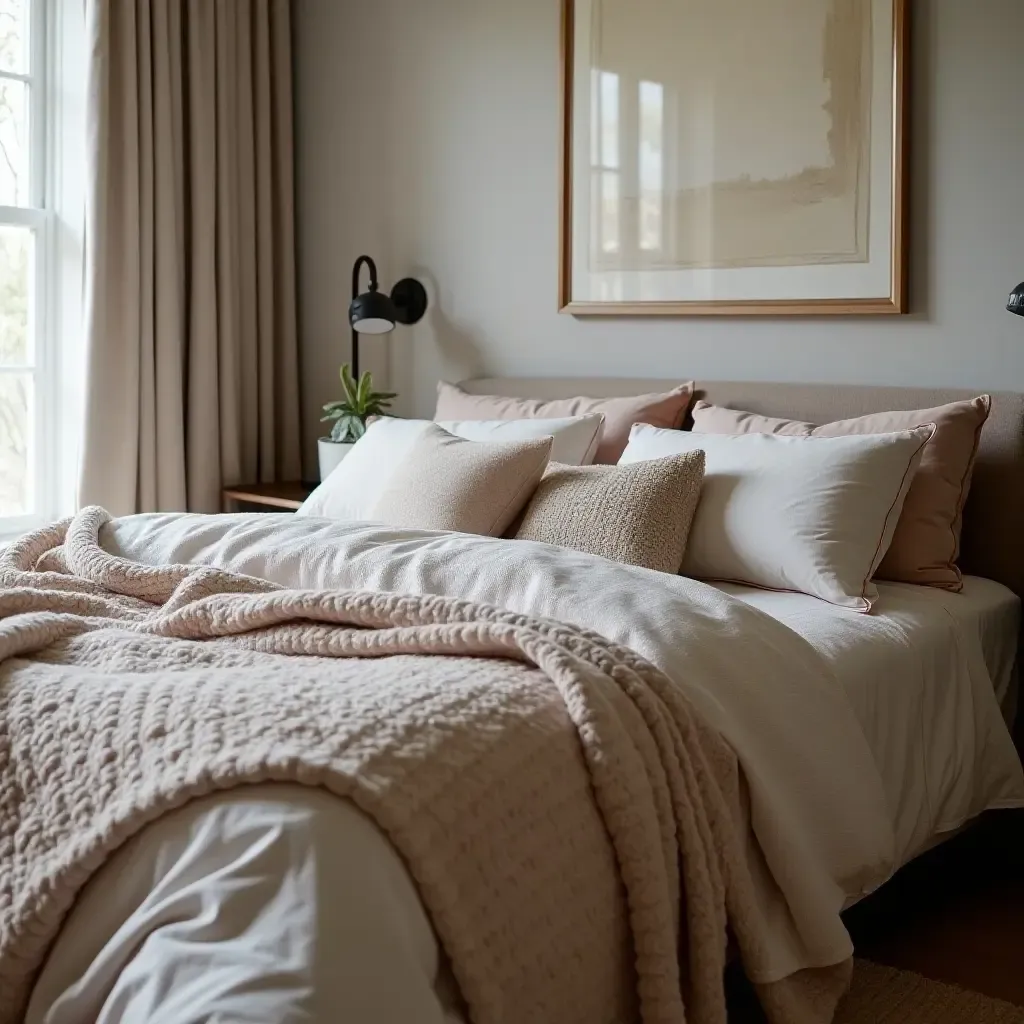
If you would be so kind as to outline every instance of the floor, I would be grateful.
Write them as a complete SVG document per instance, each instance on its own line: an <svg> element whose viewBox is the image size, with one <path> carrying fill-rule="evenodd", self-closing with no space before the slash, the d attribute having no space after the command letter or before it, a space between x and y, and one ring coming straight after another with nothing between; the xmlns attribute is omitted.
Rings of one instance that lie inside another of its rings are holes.
<svg viewBox="0 0 1024 1024"><path fill-rule="evenodd" d="M973 829L916 860L868 900L848 911L846 919L858 956L968 988L1024 1006L1024 811L1006 811L991 814Z"/></svg>
<svg viewBox="0 0 1024 1024"><path fill-rule="evenodd" d="M1024 811L994 812L969 831L922 856L902 870L880 890L847 912L844 919L855 943L856 956L955 984L1024 1006ZM730 978L730 1021L736 1024L754 1024L763 1019L741 978Z"/></svg>

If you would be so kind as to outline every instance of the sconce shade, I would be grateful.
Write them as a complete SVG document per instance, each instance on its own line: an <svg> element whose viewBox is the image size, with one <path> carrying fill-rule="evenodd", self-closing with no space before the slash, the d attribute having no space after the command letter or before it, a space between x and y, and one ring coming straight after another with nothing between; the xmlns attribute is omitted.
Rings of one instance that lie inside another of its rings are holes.
<svg viewBox="0 0 1024 1024"><path fill-rule="evenodd" d="M1007 306L1007 311L1024 317L1024 281L1014 289L1009 298Z"/></svg>
<svg viewBox="0 0 1024 1024"><path fill-rule="evenodd" d="M354 330L362 334L385 334L393 331L398 321L395 305L390 297L375 290L371 290L360 295L352 300L349 311L350 324Z"/></svg>

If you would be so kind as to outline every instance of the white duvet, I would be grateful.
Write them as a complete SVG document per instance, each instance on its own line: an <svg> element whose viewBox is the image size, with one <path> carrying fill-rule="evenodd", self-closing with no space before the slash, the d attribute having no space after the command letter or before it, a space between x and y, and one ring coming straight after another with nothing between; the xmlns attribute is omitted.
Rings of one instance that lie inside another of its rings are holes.
<svg viewBox="0 0 1024 1024"><path fill-rule="evenodd" d="M738 753L749 791L749 858L773 937L770 971L758 980L771 981L803 968L837 964L853 951L838 913L845 905L883 882L897 866L897 825L879 767L848 697L829 665L806 640L762 611L704 584L539 544L262 514L229 516L149 515L121 519L107 528L102 539L109 551L148 564L192 562L219 566L298 588L368 589L455 596L580 624L633 648L667 672ZM41 979L29 1021L55 1024L152 1018L110 1011L112 995L135 950L154 950L165 923L147 904L147 891L175 877L175 860L160 846L161 825L136 837L131 856L147 865L125 905L76 939L74 915ZM991 806L1024 803L1024 779L994 695L973 701L973 721L949 752L951 772L968 775L972 784L962 787L965 818ZM397 986L436 970L435 986L444 984L436 948L424 959L380 953L377 973ZM404 902L389 882L381 896L392 937L423 930L422 913L406 886ZM84 964L107 956L109 962L98 983L67 993ZM337 947L336 961L350 964L366 957L360 926L351 926L353 950ZM428 1016L356 1016L351 1019L447 1019L443 998L435 992ZM352 855L346 873L373 887L373 871ZM284 926L269 908L280 901L265 894L265 928L278 931ZM227 793L203 813L241 806L237 795ZM306 1013L271 1015L273 1020L334 1020ZM139 993L122 981L120 1006L129 1006ZM218 948L208 937L194 948L209 960ZM285 849L306 850L309 842L277 836ZM341 814L331 842L347 844ZM194 810L180 827L202 830ZM266 875L275 894L283 882L271 872ZM355 984L353 998L364 999L365 981ZM74 1016L87 1002L97 1014ZM203 873L189 880L202 893ZM224 870L211 861L210 878ZM326 898L322 889L304 901ZM257 971L249 985L261 989ZM346 972L330 975L336 986Z"/></svg>
<svg viewBox="0 0 1024 1024"><path fill-rule="evenodd" d="M1001 806L986 795L1000 790L1007 771L1007 758L992 754L1006 750L1006 721L1012 721L1016 702L1015 665L1020 632L1020 602L1010 591L991 580L966 576L962 593L900 583L878 583L879 599L869 617L800 594L767 592L723 583L720 588L771 615L805 638L832 667L861 725L882 778L896 837L896 866L900 866L978 813L980 806ZM1004 717L993 715L993 693Z"/></svg>

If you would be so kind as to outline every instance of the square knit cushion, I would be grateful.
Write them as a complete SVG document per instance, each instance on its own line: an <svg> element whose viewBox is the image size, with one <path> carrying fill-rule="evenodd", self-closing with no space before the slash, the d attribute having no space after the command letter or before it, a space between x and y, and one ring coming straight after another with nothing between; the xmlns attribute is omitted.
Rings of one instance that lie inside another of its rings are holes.
<svg viewBox="0 0 1024 1024"><path fill-rule="evenodd" d="M699 451L623 466L601 466L573 467L551 464L532 498L516 534L517 539L539 541L601 556L622 563L674 574L679 573L704 474L704 452Z"/></svg>

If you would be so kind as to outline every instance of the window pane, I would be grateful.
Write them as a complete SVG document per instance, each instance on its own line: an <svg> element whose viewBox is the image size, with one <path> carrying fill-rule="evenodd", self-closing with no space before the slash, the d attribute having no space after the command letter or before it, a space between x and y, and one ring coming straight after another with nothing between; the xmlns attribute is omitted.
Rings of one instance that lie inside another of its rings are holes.
<svg viewBox="0 0 1024 1024"><path fill-rule="evenodd" d="M0 70L12 71L18 73L27 73L29 69L29 9L31 0L0 0Z"/></svg>
<svg viewBox="0 0 1024 1024"><path fill-rule="evenodd" d="M29 117L28 112L29 86L23 82L0 79L0 204L16 206L29 204L29 146L28 139Z"/></svg>
<svg viewBox="0 0 1024 1024"><path fill-rule="evenodd" d="M619 97L619 76L615 73L601 72L600 101L601 127L601 164L608 168L619 168L619 133L620 120Z"/></svg>
<svg viewBox="0 0 1024 1024"><path fill-rule="evenodd" d="M7 226L0 228L0 366L17 366L29 364L32 358L30 339L30 321L33 247L34 237L31 229Z"/></svg>
<svg viewBox="0 0 1024 1024"><path fill-rule="evenodd" d="M28 448L31 422L32 380L30 374L0 374L0 516L24 515L32 512L31 504Z"/></svg>
<svg viewBox="0 0 1024 1024"><path fill-rule="evenodd" d="M658 250L662 247L663 185L664 87L659 83L641 81L639 91L640 109L639 156L641 191L640 214L640 247L644 250Z"/></svg>
<svg viewBox="0 0 1024 1024"><path fill-rule="evenodd" d="M605 253L615 253L619 252L620 190L619 173L605 171L602 176L602 212L601 235L602 248Z"/></svg>

